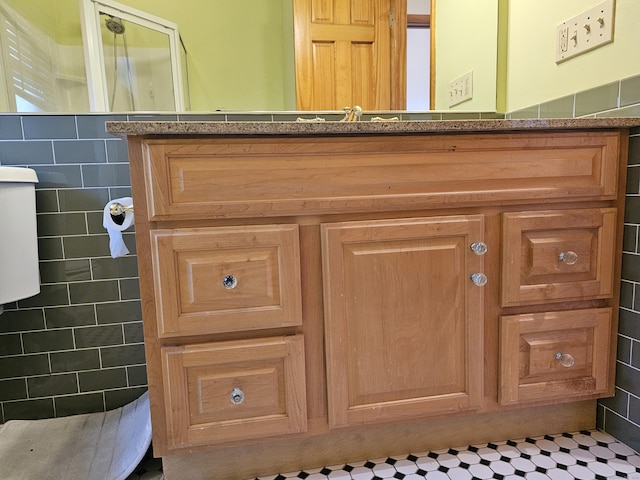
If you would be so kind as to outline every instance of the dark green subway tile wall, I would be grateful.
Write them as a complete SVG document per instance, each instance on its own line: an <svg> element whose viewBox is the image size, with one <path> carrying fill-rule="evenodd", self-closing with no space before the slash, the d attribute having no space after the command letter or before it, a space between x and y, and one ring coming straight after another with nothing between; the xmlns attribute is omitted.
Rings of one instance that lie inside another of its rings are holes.
<svg viewBox="0 0 640 480"><path fill-rule="evenodd" d="M91 413L98 411L105 408L105 401L103 393L87 393L89 394L71 395L67 395L54 397L54 401L56 416L60 417L69 415ZM132 396L137 396L135 390ZM116 408L120 405L117 405L112 408Z"/></svg>
<svg viewBox="0 0 640 480"><path fill-rule="evenodd" d="M130 195L130 180L126 141L105 132L104 124L108 120L127 120L127 115L1 115L0 120L0 166L30 166L40 178L36 188L36 201L41 283L41 294L6 306L0 320L0 423L17 418L32 419L93 412L121 406L138 397L146 389L146 378L134 229L124 235L132 255L117 260L110 257L108 234L102 226L103 207L109 200Z"/></svg>
<svg viewBox="0 0 640 480"><path fill-rule="evenodd" d="M618 107L619 95L619 82L612 83L596 87L582 92L578 92L575 96L575 116L578 117L593 114L600 112L614 109Z"/></svg>
<svg viewBox="0 0 640 480"><path fill-rule="evenodd" d="M565 118L573 116L573 112L574 96L572 95L541 104L539 114L540 118Z"/></svg>
<svg viewBox="0 0 640 480"><path fill-rule="evenodd" d="M563 118L586 117L619 117L640 116L640 74L579 92L559 98L551 99L538 105L533 105L507 113L505 118Z"/></svg>
<svg viewBox="0 0 640 480"><path fill-rule="evenodd" d="M620 106L624 107L636 104L640 104L640 75L621 80L620 93Z"/></svg>
<svg viewBox="0 0 640 480"><path fill-rule="evenodd" d="M54 163L52 143L44 141L40 142L10 141L0 142L0 158L4 166L19 165L41 165Z"/></svg>
<svg viewBox="0 0 640 480"><path fill-rule="evenodd" d="M0 140L20 140L24 139L23 135L22 126L22 116L0 116Z"/></svg>
<svg viewBox="0 0 640 480"><path fill-rule="evenodd" d="M640 450L640 379L640 356L636 352L640 352L640 246L638 237L640 229L640 132L636 129L631 136L629 146L629 160L627 170L627 186L623 240L622 283L621 283L615 394L614 398L599 400L597 412L597 425L636 450Z"/></svg>
<svg viewBox="0 0 640 480"><path fill-rule="evenodd" d="M106 131L104 126L106 121L127 121L127 115L77 115L76 118L78 139L115 139L116 137ZM121 144L126 142L117 142Z"/></svg>
<svg viewBox="0 0 640 480"><path fill-rule="evenodd" d="M106 163L106 146L104 140L78 140L70 141L66 140L64 141L53 141L53 147L56 164L60 164L71 163L75 164L96 163Z"/></svg>
<svg viewBox="0 0 640 480"><path fill-rule="evenodd" d="M72 351L52 353L49 355L51 363L51 373L74 372L99 369L101 365L100 357L100 353L98 349L91 349L84 348Z"/></svg>
<svg viewBox="0 0 640 480"><path fill-rule="evenodd" d="M51 139L77 139L76 116L72 115L30 115L22 117L24 140Z"/></svg>
<svg viewBox="0 0 640 480"><path fill-rule="evenodd" d="M76 375L73 373L65 373L67 374L50 375L31 377L27 379L27 387L30 397L34 398L39 397L47 397L78 393L78 384Z"/></svg>

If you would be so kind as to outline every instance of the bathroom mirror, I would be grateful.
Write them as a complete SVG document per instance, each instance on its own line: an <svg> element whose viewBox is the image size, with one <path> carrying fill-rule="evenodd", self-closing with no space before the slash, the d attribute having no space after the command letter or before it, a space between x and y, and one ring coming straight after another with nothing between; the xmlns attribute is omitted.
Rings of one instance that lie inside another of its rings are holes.
<svg viewBox="0 0 640 480"><path fill-rule="evenodd" d="M188 62L182 66L188 91L188 102L184 108L194 112L209 112L219 110L248 111L280 111L296 109L295 94L293 15L292 0L237 0L231 1L171 0L118 0L123 4L157 17L167 19L177 25ZM79 0L0 0L0 12L4 26L0 33L2 51L2 77L11 79L0 92L0 111L87 112L91 110L88 94ZM436 76L435 107L447 110L448 84L457 77L473 71L473 99L453 108L457 109L491 111L496 109L496 76L498 0L433 0L436 15L435 68ZM108 77L130 84L129 77L137 78L138 88L153 96L158 91L152 77L140 75L128 60L136 49L143 48L129 43L128 48L117 39L110 44L115 60L107 73ZM12 47L29 52L18 59L8 53ZM460 41L460 31L473 42ZM122 104L116 98L114 105Z"/></svg>

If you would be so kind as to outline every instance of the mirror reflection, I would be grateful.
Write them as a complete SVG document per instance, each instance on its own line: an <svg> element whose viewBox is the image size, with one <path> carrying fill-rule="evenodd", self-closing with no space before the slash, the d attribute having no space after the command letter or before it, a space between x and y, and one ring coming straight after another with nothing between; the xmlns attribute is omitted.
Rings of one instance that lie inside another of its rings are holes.
<svg viewBox="0 0 640 480"><path fill-rule="evenodd" d="M319 43L303 45L300 40L313 28L301 27L300 12L309 4L315 19L327 12L335 13L332 0L237 0L233 2L153 0L65 0L0 0L0 45L2 51L0 101L0 112L29 112L150 111L272 111L342 109L334 105L350 104L353 98L338 89L326 89L332 83L325 77L329 63L312 65L310 70L301 70L300 52L306 49L316 56L325 54ZM497 1L448 0L435 6L435 0L358 0L350 3L356 6L361 28L377 20L383 8L390 8L390 22L400 22L405 47L397 51L390 49L390 77L395 78L397 93L390 93L391 102L375 109L447 109L447 84L457 75L472 69L474 77L474 98L453 109L495 111L495 85ZM481 22L484 38L482 58L470 49L471 55L456 51L456 42L446 31L464 24L468 12L470 24L477 24L479 16L490 20ZM356 67L348 76L349 81L334 84L360 84L365 92L378 92L379 66L370 63L373 54L363 48ZM321 89L334 103L327 103L319 93ZM432 10L437 11L437 28L433 24ZM406 78L396 75L406 65ZM393 18L395 8L403 18ZM414 21L406 26L406 17ZM433 33L428 27L431 17Z"/></svg>

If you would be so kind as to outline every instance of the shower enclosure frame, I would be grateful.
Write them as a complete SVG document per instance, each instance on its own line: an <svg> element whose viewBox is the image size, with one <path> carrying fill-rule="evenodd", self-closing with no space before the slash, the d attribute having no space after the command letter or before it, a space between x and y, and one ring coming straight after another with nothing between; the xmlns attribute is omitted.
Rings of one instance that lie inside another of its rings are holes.
<svg viewBox="0 0 640 480"><path fill-rule="evenodd" d="M137 24L168 36L173 87L175 111L185 111L184 91L180 58L180 38L177 24L164 19L110 0L79 0L85 61L89 97L90 111L95 112L110 112L104 54L102 46L101 25L100 13L120 18L122 20Z"/></svg>

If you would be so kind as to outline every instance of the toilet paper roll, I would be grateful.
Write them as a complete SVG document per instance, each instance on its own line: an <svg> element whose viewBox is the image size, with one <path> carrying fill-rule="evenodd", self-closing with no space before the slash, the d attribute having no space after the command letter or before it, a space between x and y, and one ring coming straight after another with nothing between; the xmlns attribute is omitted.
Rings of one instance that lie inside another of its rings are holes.
<svg viewBox="0 0 640 480"><path fill-rule="evenodd" d="M122 257L129 253L122 236L122 232L132 226L134 221L134 212L126 209L121 215L113 216L110 210L112 204L119 203L126 207L132 206L133 202L131 197L123 197L110 201L105 205L103 213L103 225L109 234L110 242L110 249L112 258Z"/></svg>

